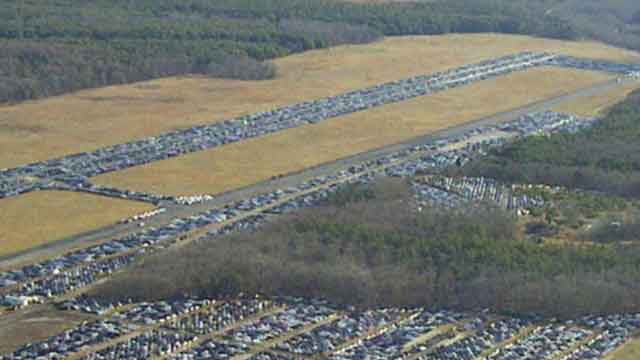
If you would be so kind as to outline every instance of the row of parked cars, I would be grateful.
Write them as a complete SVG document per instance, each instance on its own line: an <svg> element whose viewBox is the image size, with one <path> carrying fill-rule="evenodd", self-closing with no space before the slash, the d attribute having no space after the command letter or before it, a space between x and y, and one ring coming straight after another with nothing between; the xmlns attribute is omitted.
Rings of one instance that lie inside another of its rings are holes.
<svg viewBox="0 0 640 360"><path fill-rule="evenodd" d="M547 54L521 53L426 76L418 76L328 98L294 105L289 107L254 114L216 124L196 127L182 131L172 132L146 139L99 149L93 152L76 154L48 161L0 171L0 198L19 195L26 192L59 188L61 183L66 184L65 190L79 191L158 204L163 201L175 201L180 204L200 203L202 199L177 199L167 196L122 190L91 184L88 178L100 174L209 148L309 123L313 123L348 113L424 95L534 66L552 65L625 74L631 78L640 72L640 64L623 64ZM577 122L576 132L582 124Z"/></svg>
<svg viewBox="0 0 640 360"><path fill-rule="evenodd" d="M472 326L473 335L463 338L448 345L441 346L431 350L427 349L417 359L449 359L453 360L464 359L475 359L492 351L498 345L510 341L518 336L526 330L530 323L528 319L510 318L500 318L491 321L481 322L477 321L471 324Z"/></svg>
<svg viewBox="0 0 640 360"><path fill-rule="evenodd" d="M85 352L92 347L109 342L114 342L114 346L109 346L104 349L89 353L86 359L143 359L175 348L175 344L193 339L195 335L173 331L171 327L160 327L187 317L192 317L206 313L213 314L224 327L234 324L245 317L264 311L273 301L262 299L244 299L221 302L209 299L190 299L167 302L128 304L111 304L92 302L90 306L85 298L62 303L60 307L69 309L73 306L88 306L94 309L91 313L97 313L96 308L111 309L107 312L101 311L101 319L84 323L42 341L26 345L8 355L0 356L1 360L10 359L58 359L81 352ZM117 341L121 336L130 336L129 340ZM111 357L111 351L115 351L116 357ZM134 332L139 335L131 337Z"/></svg>
<svg viewBox="0 0 640 360"><path fill-rule="evenodd" d="M640 327L640 315L617 315L589 317L579 320L578 324L585 327L596 330L596 335L589 339L586 344L564 356L563 360L601 359L623 344L636 333Z"/></svg>
<svg viewBox="0 0 640 360"><path fill-rule="evenodd" d="M9 187L17 178L34 177L43 180L55 180L74 186L85 187L87 178L101 174L189 153L203 150L311 123L316 123L324 120L390 103L397 102L467 84L477 81L545 64L555 56L548 54L527 52L495 59L427 76L420 76L392 82L323 99L298 104L269 111L263 112L209 125L197 126L189 129L171 132L148 138L98 149L94 151L76 154L7 170L0 172L0 184L5 184L0 190L0 198L15 194L18 189ZM34 190L39 183L30 184Z"/></svg>
<svg viewBox="0 0 640 360"><path fill-rule="evenodd" d="M35 297L44 300L81 288L115 272L152 250L159 250L182 238L189 232L206 226L228 222L233 224L212 231L206 239L233 231L255 228L268 216L316 205L343 183L356 181L367 182L374 176L397 176L412 177L419 171L450 166L460 162L461 158L467 159L482 151L487 146L498 146L501 142L493 138L488 140L481 135L496 129L491 127L472 130L468 133L432 143L421 145L357 165L329 176L320 176L294 187L278 190L229 204L221 208L215 208L187 218L179 218L162 227L145 229L140 232L84 249L75 251L59 257L0 274L0 289L4 288L4 297L0 298L0 305L12 306L16 297ZM543 126L555 121L567 123L563 117L552 117L542 114L536 124ZM465 146L446 151L438 150L459 142L465 142ZM262 213L256 216L246 217L246 213L262 208ZM561 131L561 127L554 127L554 131ZM518 131L517 125L511 130ZM524 123L520 119L515 123ZM290 199L282 201L285 196ZM9 298L12 304L6 303Z"/></svg>
<svg viewBox="0 0 640 360"><path fill-rule="evenodd" d="M530 136L556 132L561 131L569 133L575 133L593 126L598 120L598 118L588 117L583 117L550 111L527 114L512 122L503 124L498 127L500 130L516 132L521 136Z"/></svg>
<svg viewBox="0 0 640 360"><path fill-rule="evenodd" d="M406 357L407 355L419 353L447 337L452 336L459 331L463 331L471 322L461 322L467 315L460 313L446 311L434 312L417 310L404 321L398 322L379 333L364 339L356 344L341 349L331 354L330 358L335 360L344 359L360 359L364 358L375 359L394 359ZM425 342L416 343L416 340L429 334L434 334L436 330L440 332ZM440 328L446 325L452 325L448 328Z"/></svg>
<svg viewBox="0 0 640 360"><path fill-rule="evenodd" d="M182 301L166 302L160 302L157 306L153 303L146 303L138 305L132 311L128 310L114 315L119 321L126 322L142 323L150 328L138 335L99 350L84 357L85 360L145 359L177 353L183 349L194 345L200 336L209 335L230 327L245 319L265 312L275 306L274 301L259 299L241 299L221 302L212 300L184 300L191 305L180 305ZM190 311L175 311L181 307L189 307Z"/></svg>
<svg viewBox="0 0 640 360"><path fill-rule="evenodd" d="M430 176L425 178L425 183L430 187L439 189L447 193L454 194L472 202L487 202L495 204L501 208L512 211L519 215L524 215L532 208L541 207L545 205L545 200L539 195L529 195L516 191L516 186L508 186L493 179L482 177L458 177Z"/></svg>
<svg viewBox="0 0 640 360"><path fill-rule="evenodd" d="M295 336L275 345L275 349L279 351L299 356L310 357L319 354L329 354L337 352L352 342L361 339L374 336L382 332L387 328L395 324L409 315L405 309L388 308L381 309L373 309L362 311L351 311L346 315L308 331Z"/></svg>
<svg viewBox="0 0 640 360"><path fill-rule="evenodd" d="M10 175L1 175L0 171L0 199L7 197L16 196L25 193L44 189L46 186L46 184L40 183L35 183L29 180L22 177Z"/></svg>
<svg viewBox="0 0 640 360"><path fill-rule="evenodd" d="M163 329L154 329L126 341L83 357L82 360L108 360L131 359L150 359L179 351L182 347L190 345L196 340L196 336L189 334L177 333Z"/></svg>
<svg viewBox="0 0 640 360"><path fill-rule="evenodd" d="M99 304L111 310L102 314L100 319L84 323L44 340L24 346L0 359L55 359L82 353L85 360L147 359L160 356L173 359L224 359L240 356L247 359L293 359L297 358L362 359L474 359L481 356L487 359L582 359L601 359L633 336L640 328L640 314L614 315L603 317L587 317L571 321L557 321L552 319L505 317L483 311L467 313L444 310L435 311L421 308L382 308L365 310L335 306L321 300L294 298L256 298L230 300L188 299L151 303ZM82 306L87 300L67 301Z"/></svg>
<svg viewBox="0 0 640 360"><path fill-rule="evenodd" d="M171 357L175 359L215 359L248 354L258 346L274 342L280 338L294 332L303 331L308 327L331 318L336 314L336 309L328 306L321 302L312 302L296 299L295 301L291 301L286 305L286 309L260 317L254 321L246 323L222 333L217 337L206 341L190 349L181 352Z"/></svg>
<svg viewBox="0 0 640 360"><path fill-rule="evenodd" d="M37 190L70 191L121 199L127 199L132 201L145 202L156 205L164 203L178 203L176 197L167 195L160 195L139 191L116 188L92 183L87 179L83 179L71 182L70 181L62 182L58 181L44 182L39 185Z"/></svg>
<svg viewBox="0 0 640 360"><path fill-rule="evenodd" d="M530 335L496 352L490 356L490 359L502 360L513 359L536 359L553 358L570 350L580 343L585 341L593 334L593 330L564 324L548 324L548 325L535 328Z"/></svg>
<svg viewBox="0 0 640 360"><path fill-rule="evenodd" d="M419 182L413 182L412 188L417 205L417 210L422 212L425 208L434 207L442 209L459 209L472 204L457 194L453 193Z"/></svg>
<svg viewBox="0 0 640 360"><path fill-rule="evenodd" d="M42 341L26 345L18 349L11 354L4 355L0 355L0 359L5 360L63 359L72 354L77 353L88 347L98 345L102 343L116 339L135 330L136 326L118 321L105 320L100 320L85 323Z"/></svg>
<svg viewBox="0 0 640 360"><path fill-rule="evenodd" d="M548 61L552 65L573 68L583 70L608 72L623 75L632 75L635 73L640 72L640 64L628 63L620 63L612 61L582 58L560 55L559 55Z"/></svg>

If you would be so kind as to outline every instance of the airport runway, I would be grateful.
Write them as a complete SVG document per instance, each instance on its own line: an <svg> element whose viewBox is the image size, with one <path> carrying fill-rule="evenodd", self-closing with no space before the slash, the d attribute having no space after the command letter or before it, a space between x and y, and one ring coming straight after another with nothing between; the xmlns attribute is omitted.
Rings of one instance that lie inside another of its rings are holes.
<svg viewBox="0 0 640 360"><path fill-rule="evenodd" d="M167 211L145 221L145 227L157 227L168 224L172 219L190 216L214 208L222 207L226 204L251 197L255 195L294 186L312 178L335 173L354 165L410 148L416 145L435 140L459 135L477 127L495 125L513 120L528 113L539 112L549 110L561 104L578 98L591 96L612 90L632 80L620 81L613 79L573 92L563 94L508 111L477 119L458 126L448 128L414 138L408 141L372 150L351 156L332 162L309 168L302 171L235 190L217 195L213 200L199 204L189 205L173 205L164 206ZM4 271L58 256L75 249L84 248L140 231L141 227L134 223L129 224L115 224L60 240L13 255L0 258L0 270Z"/></svg>

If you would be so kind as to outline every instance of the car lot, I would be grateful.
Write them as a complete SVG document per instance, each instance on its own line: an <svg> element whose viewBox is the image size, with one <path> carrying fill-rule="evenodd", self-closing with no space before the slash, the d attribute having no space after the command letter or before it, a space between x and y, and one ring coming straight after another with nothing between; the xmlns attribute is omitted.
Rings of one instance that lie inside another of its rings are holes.
<svg viewBox="0 0 640 360"><path fill-rule="evenodd" d="M342 346L356 339L362 338L378 329L384 328L393 324L397 321L401 319L405 312L399 309L377 309L360 312L353 312L345 316L323 325L316 328L311 331L301 334L275 346L277 350L300 356L311 356L331 353L336 351Z"/></svg>
<svg viewBox="0 0 640 360"><path fill-rule="evenodd" d="M139 188L134 184L120 183L115 181L116 187L128 188L134 188L139 191L131 191L102 186L91 183L84 177L65 170L61 173L53 176L61 180L53 180L49 178L40 178L36 176L15 176L15 180L24 182L25 186L37 189L62 189L69 191L87 192L111 197L142 201L163 207L168 206L177 208L183 206L182 213L188 212L187 207L190 204L197 206L207 201L208 197L205 192L210 191L216 193L215 189L205 187L195 191L203 195L185 198L177 198L163 195L164 192L173 193L169 188L154 189L158 194L151 194L145 187ZM3 261L10 266L15 266L12 264L31 262L55 252L60 252L73 242L80 242L79 238L86 239L92 237L89 241L94 242L116 234L133 231L130 227L124 231L124 226L101 225L92 227L93 236L84 232L67 235L46 237L47 244L42 246L30 246ZM210 178L220 177L227 179L236 178L233 176L226 176L224 171L215 170ZM150 219L151 223L168 222L169 215L156 217L163 220ZM135 176L128 177L127 173L119 172L123 178L134 179ZM137 223L149 225L149 221L141 221ZM218 184L225 183L216 179L213 181ZM77 160L77 156L72 156L73 161ZM312 130L318 127L305 127ZM155 178L153 176L145 177L145 179ZM227 165L226 170L234 167ZM251 173L250 169L242 173ZM122 214L123 218L130 214ZM66 241L50 241L63 239ZM201 172L206 175L207 170ZM241 146L245 143L235 144ZM113 223L121 219L117 218ZM406 106L402 103L397 105ZM20 230L15 233L21 234ZM513 75L524 75L528 73ZM323 151L316 151L317 154ZM11 173L12 169L6 172ZM534 71L546 69L542 68Z"/></svg>
<svg viewBox="0 0 640 360"><path fill-rule="evenodd" d="M31 358L64 356L115 339L115 344L89 354L90 359L142 358L170 354L183 358L212 358L251 353L256 347L287 336L294 335L273 346L275 350L294 355L332 354L333 358L392 357L404 354L451 359L475 356L518 334L527 324L517 319L493 320L484 315L456 314L432 314L419 309L381 309L362 314L334 309L317 301L269 301L255 300L216 304L213 300L199 300L125 305L126 310L116 311L123 304L99 304L85 299L67 302L64 306L72 311L85 311L109 318L80 326L42 343L27 346L7 358ZM198 241L207 241L223 234L254 229L273 216L318 204L334 190L345 183L368 182L379 176L412 177L424 171L459 165L510 139L506 137L486 138L482 136L497 131L517 137L561 131L574 132L591 125L597 119L582 119L562 114L548 112L531 114L501 126L474 129L463 135L428 143L352 167L334 174L321 176L290 188L280 189L174 221L164 227L144 229L137 233L8 272L0 273L0 305L10 306L55 300L76 290L82 290L120 270L151 252L160 251L195 230L219 224L227 224L212 230ZM122 190L91 184L88 177L251 138L437 92L532 67L549 65L610 72L630 77L637 76L638 66L595 61L540 53L522 53L427 76L418 76L328 98L255 114L217 124L197 127L17 168L0 171L0 198L32 191L50 189L83 192L155 203L172 202L182 205L205 203L213 199L206 194L182 198ZM550 356L571 351L570 358L598 357L616 347L637 328L634 318L621 315L610 319L588 319L576 324L540 325L534 334L495 354L496 358L510 358L514 354L546 353ZM501 197L497 186L488 179L467 180L463 183L438 184L439 189L423 184L413 184L418 208L429 205L458 207L472 200ZM442 326L459 322L468 317L473 319L430 338L427 343L413 344L416 340ZM254 319L233 329L228 327L281 304L286 309ZM253 358L288 358L272 349L261 349ZM515 208L526 206L538 199L512 200L505 206ZM138 223L155 213L149 212L129 220ZM117 339L137 331L141 333L120 343ZM303 334L291 334L307 326L314 327ZM216 337L203 341L197 337L218 333ZM454 340L453 344L439 345Z"/></svg>
<svg viewBox="0 0 640 360"><path fill-rule="evenodd" d="M408 355L413 351L419 351L415 345L419 345L416 340L433 332L438 328L442 326L457 323L466 317L461 313L442 311L434 313L427 311L422 311L413 316L409 321L400 323L379 334L371 337L354 346L343 349L332 354L330 358L335 360L358 359L366 358L373 359L378 359L401 358ZM440 334L447 336L454 333L453 329ZM435 336L432 338L439 338L439 336Z"/></svg>
<svg viewBox="0 0 640 360"><path fill-rule="evenodd" d="M455 195L470 202L485 202L494 204L506 210L512 211L518 215L524 215L529 213L529 209L545 206L545 200L540 196L532 196L525 194L518 194L519 187L512 185L508 186L489 178L455 177L430 176L423 179L426 185L421 188L436 188L446 193Z"/></svg>
<svg viewBox="0 0 640 360"><path fill-rule="evenodd" d="M0 359L18 359L23 360L40 359L50 359L63 358L69 355L80 351L85 347L94 345L114 339L131 331L134 329L131 325L107 320L101 320L84 324L41 342L27 345L15 351L12 355L0 356Z"/></svg>
<svg viewBox="0 0 640 360"><path fill-rule="evenodd" d="M515 318L509 318L486 322L487 323L476 322L476 326L472 329L472 333L458 341L452 343L452 344L436 348L433 352L426 348L427 356L422 355L418 358L453 359L472 359L481 357L485 352L490 351L503 343L511 340L515 338L525 330L529 325L529 321Z"/></svg>
<svg viewBox="0 0 640 360"><path fill-rule="evenodd" d="M295 298L248 298L234 300L188 299L154 303L123 304L101 304L113 310L103 314L102 319L85 323L45 340L22 347L0 359L49 359L67 357L97 360L169 358L174 359L224 359L238 356L248 359L285 359L316 358L345 359L554 359L561 355L563 359L601 359L619 346L640 329L640 314L617 315L605 317L590 317L568 321L517 318L498 316L486 311L471 313L413 308L383 308L361 311L345 307L337 307L319 300ZM147 321L142 314L155 314Z"/></svg>
<svg viewBox="0 0 640 360"><path fill-rule="evenodd" d="M215 124L195 127L185 130L172 132L141 140L99 149L92 152L80 153L39 163L35 163L0 172L0 198L36 190L53 180L64 183L74 188L98 192L108 196L131 196L139 199L150 197L152 201L153 195L119 193L113 189L96 187L87 184L87 178L109 172L207 149L290 128L313 123L382 105L422 96L532 67L548 64L555 56L544 53L529 53L525 52L426 76L420 76L379 85L329 98L302 103L270 111L257 113ZM25 182L26 177L37 179L33 183Z"/></svg>
<svg viewBox="0 0 640 360"><path fill-rule="evenodd" d="M176 333L161 329L155 330L156 329L145 333L129 340L87 356L83 357L84 360L107 360L130 359L148 359L166 354L171 353L195 340L195 336Z"/></svg>
<svg viewBox="0 0 640 360"><path fill-rule="evenodd" d="M537 359L552 358L570 350L581 342L587 340L589 336L593 334L593 330L565 324L551 324L536 328L531 334L512 344L510 344L489 357L491 359Z"/></svg>
<svg viewBox="0 0 640 360"><path fill-rule="evenodd" d="M551 60L550 63L557 66L568 67L584 70L601 71L615 73L623 75L634 76L640 71L640 64L634 64L616 63L611 61L590 59L567 56L560 55Z"/></svg>
<svg viewBox="0 0 640 360"><path fill-rule="evenodd" d="M420 344L412 344L437 327L461 321L465 316L453 313L448 316L424 313L406 322L401 322L408 309L384 309L364 314L352 313L351 317L332 320L302 334L297 334L274 346L275 350L296 355L332 354L334 358L359 358L363 356L386 358L398 353L419 357L452 359L465 358L490 350L501 342L520 333L528 325L525 320L491 321L486 316L437 334ZM206 303L171 304L165 302L154 304L138 304L112 318L116 322L142 327L160 323L167 327L164 332L155 328L142 333L123 344L116 344L96 352L94 359L108 359L133 354L139 358L174 351L177 359L212 358L251 353L257 344L263 344L314 321L316 315L306 316L304 311L284 313L280 316L270 315L225 333L224 328L277 305L267 302L251 303L252 305L225 304L219 307ZM420 146L359 165L333 175L319 177L293 188L278 190L191 218L177 221L173 224L177 229L192 229L237 217L250 212L254 214L209 233L202 241L231 232L257 228L270 216L317 204L343 181L369 182L377 176L411 176L421 169L453 166L461 159L476 156L488 147L502 144L493 138L480 145L470 140L494 129L475 129L470 134L436 143ZM610 319L597 318L581 320L581 327L562 324L540 329L494 354L494 358L505 358L543 351L553 356L566 351L577 356L584 354L606 354L621 344L640 324L640 316L621 316ZM89 261L88 265L72 271L59 271L55 277L23 287L24 294L46 297L65 293L118 269L145 252L107 259L98 265L89 258L75 256L70 259ZM524 128L512 125L502 128L525 135L537 132L530 130L531 120L548 131L570 131L574 125L563 116L531 115L527 121L518 121ZM105 315L122 304L98 304L80 300L65 304L66 308ZM158 243L156 229L145 233L147 245ZM44 268L31 267L25 272L38 276L49 271ZM195 337L217 332L219 337L200 342ZM465 146L450 149L450 144L466 141ZM186 332L195 336L175 336L175 331ZM261 350L260 358L275 356ZM277 205L265 212L258 211L271 204ZM118 254L118 250L109 245L110 254ZM325 309L320 318L332 312ZM562 126L547 126L559 121ZM343 346L363 337L353 345ZM326 183L331 186L315 190ZM425 185L413 184L416 189ZM311 192L295 197L306 190ZM415 194L420 199L420 190Z"/></svg>
<svg viewBox="0 0 640 360"><path fill-rule="evenodd" d="M484 136L498 130L493 127L473 129L466 134L421 145L357 165L332 175L320 176L291 188L277 190L248 199L232 203L220 208L215 208L187 218L180 218L163 227L144 229L138 233L81 250L75 251L57 258L0 274L0 289L4 289L5 297L0 298L0 304L6 303L8 298L33 298L44 301L90 285L130 264L148 252L160 250L184 237L187 233L219 224L228 224L212 230L204 240L234 231L251 229L260 225L267 217L317 204L341 184L357 181L368 181L377 176L391 176L412 177L422 170L443 168L463 163L472 157L481 155L490 147L499 146L508 140ZM532 114L500 127L500 133L527 136L541 132L572 131L582 120L572 116L553 113ZM460 203L454 194L417 186L418 208L428 203L451 207Z"/></svg>

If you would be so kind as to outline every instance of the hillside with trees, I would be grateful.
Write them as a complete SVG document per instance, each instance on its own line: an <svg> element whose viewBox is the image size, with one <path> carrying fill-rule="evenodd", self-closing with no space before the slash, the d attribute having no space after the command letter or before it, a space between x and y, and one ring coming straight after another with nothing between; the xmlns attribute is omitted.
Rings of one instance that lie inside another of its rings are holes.
<svg viewBox="0 0 640 360"><path fill-rule="evenodd" d="M72 0L47 1L27 0L0 0L0 103L14 102L61 94L80 89L126 83L160 77L185 74L204 74L216 77L247 79L266 79L274 76L276 69L267 60L293 53L343 44L354 44L374 41L384 35L439 34L454 32L493 32L527 34L567 39L576 36L571 28L554 16L540 14L516 1L457 0L422 3L358 4L334 0L140 0L88 1Z"/></svg>
<svg viewBox="0 0 640 360"><path fill-rule="evenodd" d="M633 0L539 0L541 7L540 11L559 17L571 24L576 31L583 37L593 39L622 47L640 50L640 2Z"/></svg>
<svg viewBox="0 0 640 360"><path fill-rule="evenodd" d="M526 138L501 149L493 151L487 156L472 162L459 171L469 176L485 176L512 183L539 183L563 186L572 189L594 190L613 195L640 199L640 91L635 91L624 101L611 108L605 118L590 129L574 134L558 134Z"/></svg>

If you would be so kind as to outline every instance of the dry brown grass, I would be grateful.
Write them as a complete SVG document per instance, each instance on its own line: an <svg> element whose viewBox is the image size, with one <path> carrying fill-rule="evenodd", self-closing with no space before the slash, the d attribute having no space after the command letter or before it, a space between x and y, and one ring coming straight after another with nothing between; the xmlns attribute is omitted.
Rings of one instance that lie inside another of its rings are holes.
<svg viewBox="0 0 640 360"><path fill-rule="evenodd" d="M591 117L603 115L609 107L621 101L632 91L640 88L640 82L633 82L616 88L610 91L589 97L583 97L563 104L553 109L555 111L567 113L582 116Z"/></svg>
<svg viewBox="0 0 640 360"><path fill-rule="evenodd" d="M50 242L112 224L127 217L152 209L151 205L141 203L77 193L65 192L40 191L0 200L0 256L9 255Z"/></svg>
<svg viewBox="0 0 640 360"><path fill-rule="evenodd" d="M105 175L95 178L96 182L132 189L171 194L217 193L252 184L277 175L293 172L375 148L400 142L427 133L514 108L609 79L606 74L554 68L536 68L432 95L352 114L315 125L304 126L202 152Z"/></svg>
<svg viewBox="0 0 640 360"><path fill-rule="evenodd" d="M209 79L200 77L167 78L125 86L117 86L79 92L74 94L11 106L0 107L0 168L13 166L153 135L170 130L227 119L244 114L335 94L413 75L425 74L524 50L547 51L588 57L627 60L640 59L636 53L590 42L567 42L529 37L490 34L456 35L390 38L373 44L357 46L344 46L331 49L314 51L278 59L279 78L273 80L258 82Z"/></svg>
<svg viewBox="0 0 640 360"><path fill-rule="evenodd" d="M606 357L605 360L636 360L640 359L640 338L635 338Z"/></svg>
<svg viewBox="0 0 640 360"><path fill-rule="evenodd" d="M65 330L69 329L83 321L94 319L90 315L71 312L65 312L57 310L52 305L37 305L21 311L4 314L0 317L0 354L6 354L16 350L19 347L27 343L32 343L43 340L51 336L56 335Z"/></svg>

